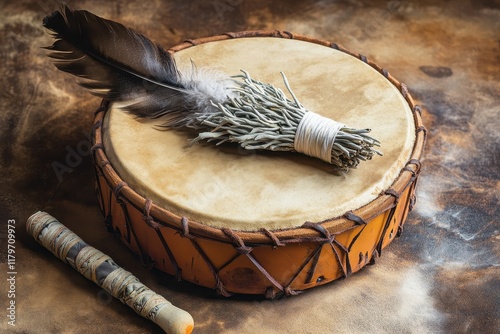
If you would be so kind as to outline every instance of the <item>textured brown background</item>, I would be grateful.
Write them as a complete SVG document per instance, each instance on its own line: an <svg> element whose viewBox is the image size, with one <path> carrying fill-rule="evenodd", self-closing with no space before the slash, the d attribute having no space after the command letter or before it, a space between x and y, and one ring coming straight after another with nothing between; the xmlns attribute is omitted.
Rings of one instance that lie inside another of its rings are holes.
<svg viewBox="0 0 500 334"><path fill-rule="evenodd" d="M196 333L329 333L399 332L404 333L495 333L500 329L499 210L500 178L500 2L495 0L467 1L278 1L222 0L196 1L67 1L72 7L85 9L135 28L166 47L175 45L185 39L247 29L280 29L336 42L373 60L409 87L410 91L426 109L423 116L429 135L419 187L417 207L409 216L403 235L387 248L379 262L348 279L324 286L295 297L271 301L246 298L222 299L210 290L199 288L187 283L178 283L162 273L146 271L132 253L105 231L94 193L92 168L89 155L81 154L82 161L73 161L74 167L59 180L51 165L55 162L64 163L69 150L88 151L87 133L92 123L92 112L100 102L74 84L73 78L56 71L39 47L52 43L41 27L41 19L56 7L56 0L19 0L0 3L0 131L1 177L0 209L1 271L0 310L1 328L17 333L161 333L160 329L115 300L110 300L95 286L36 244L23 230L28 215L39 209L49 211L91 244L99 248L175 304L191 312L196 322ZM16 327L6 327L6 219L16 219L17 309Z"/></svg>

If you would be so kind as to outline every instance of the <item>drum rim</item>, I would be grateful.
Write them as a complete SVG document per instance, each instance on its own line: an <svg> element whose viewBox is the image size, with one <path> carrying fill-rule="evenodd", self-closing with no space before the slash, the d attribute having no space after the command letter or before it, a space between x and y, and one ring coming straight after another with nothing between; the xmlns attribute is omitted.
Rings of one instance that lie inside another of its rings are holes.
<svg viewBox="0 0 500 334"><path fill-rule="evenodd" d="M104 150L102 139L102 122L110 103L104 99L95 114L94 125L92 129L93 156L94 164L106 181L108 186L113 192L117 199L124 199L138 210L143 212L145 223L153 221L161 226L165 226L178 230L184 235L189 234L230 243L255 244L267 244L278 245L282 243L302 242L338 234L363 224L396 206L400 197L411 185L415 186L421 167L420 159L425 145L427 132L422 121L422 108L415 103L406 86L395 78L386 70L368 59L364 55L355 53L335 43L278 30L267 31L257 30L232 32L214 36L187 40L180 44L169 49L168 52L173 53L201 44L238 38L261 37L283 38L304 41L332 48L352 56L369 65L393 84L403 96L411 109L415 125L416 136L411 155L409 159L389 188L384 191L376 198L360 208L347 212L341 216L332 218L319 222L306 222L301 226L284 229L270 230L263 228L257 231L243 231L213 227L175 214L161 207L139 194L133 189L127 185L110 163Z"/></svg>

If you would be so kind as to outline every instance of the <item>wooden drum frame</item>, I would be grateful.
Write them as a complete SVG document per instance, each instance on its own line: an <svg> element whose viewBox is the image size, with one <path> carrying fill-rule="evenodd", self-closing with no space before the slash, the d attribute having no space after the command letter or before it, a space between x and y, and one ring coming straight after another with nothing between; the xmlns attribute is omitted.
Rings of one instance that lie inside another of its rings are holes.
<svg viewBox="0 0 500 334"><path fill-rule="evenodd" d="M333 48L355 57L368 64L388 80L397 88L412 110L416 133L415 143L410 157L393 183L374 200L360 208L322 222L305 222L301 227L279 230L240 231L227 228L215 228L172 213L140 195L121 178L108 160L103 143L103 119L110 105L104 100L96 113L95 122L92 129L93 157L96 174L96 185L99 202L108 230L112 232L140 257L145 265L159 269L184 280L215 289L221 295L228 296L234 293L264 295L268 298L274 298L279 295L294 295L304 290L346 277L377 260L383 250L393 239L401 234L405 220L415 204L415 188L421 167L420 158L426 141L426 130L422 123L420 107L415 104L405 85L394 78L384 69L370 61L363 55L353 53L337 44L280 31L246 31L187 41L169 50L173 53L200 44L228 39L252 37L268 37L294 39Z"/></svg>

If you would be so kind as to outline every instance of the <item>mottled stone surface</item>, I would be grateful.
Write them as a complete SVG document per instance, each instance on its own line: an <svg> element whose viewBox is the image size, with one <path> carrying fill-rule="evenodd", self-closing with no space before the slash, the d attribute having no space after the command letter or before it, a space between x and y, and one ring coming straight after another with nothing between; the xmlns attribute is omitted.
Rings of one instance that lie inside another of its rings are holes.
<svg viewBox="0 0 500 334"><path fill-rule="evenodd" d="M272 301L243 298L222 299L209 290L182 283L157 271L149 272L140 265L137 257L105 231L95 197L87 134L99 101L75 85L73 78L59 72L51 65L40 47L52 43L41 27L41 19L55 8L56 0L20 0L0 2L0 153L1 157L0 230L1 329L17 333L161 333L160 329L115 300L110 300L101 290L37 245L23 230L28 215L40 209L50 212L91 244L105 252L151 287L194 316L197 333L329 333L372 333L391 332L414 333L446 332L455 333L495 333L500 328L499 209L500 185L500 3L496 0L468 1L277 1L221 0L199 1L68 1L72 6L85 9L135 28L165 46L172 46L185 39L247 29L280 29L336 42L373 60L407 85L413 95L425 109L423 117L429 133L418 190L418 203L406 222L404 234L387 248L378 263L347 279L309 291L299 296ZM16 219L16 327L7 327L6 240L8 219ZM53 163L70 166L71 170L57 176Z"/></svg>

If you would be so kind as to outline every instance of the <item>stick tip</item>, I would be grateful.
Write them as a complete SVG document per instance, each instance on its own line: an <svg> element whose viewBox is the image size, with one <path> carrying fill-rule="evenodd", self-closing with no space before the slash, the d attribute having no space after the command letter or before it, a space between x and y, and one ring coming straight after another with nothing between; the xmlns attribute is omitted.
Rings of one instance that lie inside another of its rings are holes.
<svg viewBox="0 0 500 334"><path fill-rule="evenodd" d="M154 321L156 323L168 334L191 334L194 328L194 321L192 317L188 312L170 304L170 305L163 307L158 314Z"/></svg>

